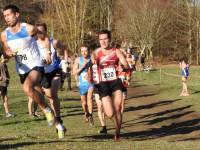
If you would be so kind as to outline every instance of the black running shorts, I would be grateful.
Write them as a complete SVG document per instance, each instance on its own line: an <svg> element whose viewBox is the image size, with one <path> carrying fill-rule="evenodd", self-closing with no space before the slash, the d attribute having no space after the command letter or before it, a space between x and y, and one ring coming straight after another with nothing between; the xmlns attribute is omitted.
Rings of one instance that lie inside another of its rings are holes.
<svg viewBox="0 0 200 150"><path fill-rule="evenodd" d="M118 90L121 90L122 92L122 84L121 79L115 79L117 80L106 82L101 82L99 85L99 91L100 97L101 99L106 96L112 96L112 93Z"/></svg>
<svg viewBox="0 0 200 150"><path fill-rule="evenodd" d="M41 83L42 87L46 88L47 89L51 87L51 82L54 77L61 77L62 73L62 71L59 67L59 69L57 69L49 73L45 73L43 76Z"/></svg>

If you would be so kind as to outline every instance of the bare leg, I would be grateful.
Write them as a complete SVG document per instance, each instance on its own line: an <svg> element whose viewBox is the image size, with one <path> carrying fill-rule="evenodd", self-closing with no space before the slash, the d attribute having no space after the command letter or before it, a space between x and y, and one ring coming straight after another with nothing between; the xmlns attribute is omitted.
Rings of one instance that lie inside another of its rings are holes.
<svg viewBox="0 0 200 150"><path fill-rule="evenodd" d="M85 117L86 121L88 121L87 118L88 113L87 106L87 96L85 95L81 95L81 100L82 108L86 118Z"/></svg>
<svg viewBox="0 0 200 150"><path fill-rule="evenodd" d="M100 99L99 94L95 94L95 98L97 106L98 112L98 117L100 121L102 127L106 125L105 123L105 119L103 110L102 101Z"/></svg>
<svg viewBox="0 0 200 150"><path fill-rule="evenodd" d="M52 110L53 110L56 117L60 117L60 100L58 99L58 95L57 93L60 86L60 81L61 83L60 77L54 77L52 80L51 84L51 88L47 89L44 88L45 94L48 98L50 102Z"/></svg>
<svg viewBox="0 0 200 150"><path fill-rule="evenodd" d="M39 80L40 82L41 75L38 71L32 70L27 77L23 85L23 89L26 95L33 99L39 106L43 111L44 111L44 110L48 105L44 102L44 98L42 94L43 93L38 92L35 88L35 86L38 86L39 84Z"/></svg>
<svg viewBox="0 0 200 150"><path fill-rule="evenodd" d="M116 134L117 136L120 135L120 130L122 122L122 115L121 111L122 99L122 92L119 90L118 90L114 92L113 95L113 105L115 114L115 118Z"/></svg>
<svg viewBox="0 0 200 150"><path fill-rule="evenodd" d="M3 95L2 97L4 109L5 109L5 113L8 114L9 112L8 102L8 98L7 95Z"/></svg>
<svg viewBox="0 0 200 150"><path fill-rule="evenodd" d="M28 97L28 110L30 117L33 113L32 107L33 103L33 99L30 97Z"/></svg>
<svg viewBox="0 0 200 150"><path fill-rule="evenodd" d="M91 87L88 89L87 98L87 105L88 111L91 115L93 111L92 95L93 93L93 87Z"/></svg>

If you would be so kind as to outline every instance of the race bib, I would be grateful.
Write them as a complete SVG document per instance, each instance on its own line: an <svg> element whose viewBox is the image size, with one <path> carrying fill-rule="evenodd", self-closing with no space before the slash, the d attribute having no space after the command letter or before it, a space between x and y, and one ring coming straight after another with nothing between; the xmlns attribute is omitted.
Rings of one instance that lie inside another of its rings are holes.
<svg viewBox="0 0 200 150"><path fill-rule="evenodd" d="M88 77L87 72L82 72L81 74L81 78L82 82L88 82Z"/></svg>
<svg viewBox="0 0 200 150"><path fill-rule="evenodd" d="M19 65L20 68L22 65L30 63L30 62L32 59L32 57L30 53L22 52L24 51L19 51L18 53L17 51L16 60L16 61Z"/></svg>
<svg viewBox="0 0 200 150"><path fill-rule="evenodd" d="M101 73L102 81L111 81L117 79L116 72L115 68L112 68L108 67L110 68L105 68L101 70Z"/></svg>
<svg viewBox="0 0 200 150"><path fill-rule="evenodd" d="M97 67L97 65L93 65L92 67L93 75L93 79L94 83L98 84L99 82L99 77Z"/></svg>

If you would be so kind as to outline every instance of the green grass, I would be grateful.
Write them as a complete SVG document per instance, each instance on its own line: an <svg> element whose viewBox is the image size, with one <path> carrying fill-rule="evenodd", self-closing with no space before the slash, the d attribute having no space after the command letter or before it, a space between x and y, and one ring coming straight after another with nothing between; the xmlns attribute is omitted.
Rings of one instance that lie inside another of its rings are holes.
<svg viewBox="0 0 200 150"><path fill-rule="evenodd" d="M0 119L0 149L48 149L91 150L102 150L106 149L121 150L172 150L199 149L200 145L198 139L200 134L193 137L194 132L199 133L197 129L189 135L196 140L186 140L182 142L183 137L188 138L187 134L169 135L165 137L159 136L156 132L145 136L143 132L150 128L160 128L169 124L174 121L173 118L163 120L155 123L155 126L148 126L144 123L137 125L138 118L152 113L160 112L164 109L168 110L172 109L170 106L177 108L192 105L191 110L195 112L198 115L200 111L200 103L198 90L200 85L198 78L192 78L192 76L198 76L199 72L199 67L191 67L190 71L191 77L188 82L189 89L192 94L191 96L185 98L181 98L178 96L181 90L181 85L180 78L166 75L162 72L177 74L180 72L178 66L162 67L161 78L160 77L160 70L148 72L137 72L134 74L132 86L138 86L145 91L139 90L135 95L143 95L145 92L150 93L155 92L156 94L148 97L140 96L131 98L127 100L126 107L126 111L124 114L124 127L122 130L122 138L120 142L116 143L112 139L114 131L113 128L113 123L111 120L107 120L109 131L109 135L105 137L98 135L97 131L98 131L100 125L97 117L96 106L94 111L95 127L90 127L85 123L83 119L81 105L78 92L69 92L59 91L59 97L61 101L61 113L65 124L68 130L66 138L58 141L55 129L48 127L45 119L43 116L38 119L30 119L28 116L27 104L28 100L21 89L21 85L19 83L19 79L15 71L13 60L9 64L9 68L11 79L8 93L10 106L10 110L15 113L16 117L7 119L4 116L3 106L1 104ZM154 106L147 109L141 107L156 102L164 102L170 99L171 102L176 99L182 99L168 106ZM140 119L140 121L149 121L152 119L162 119L163 117L167 117L166 114L155 117ZM199 128L195 126L197 124L191 124L186 127L193 127ZM139 130L143 131L138 135L136 134ZM191 118L195 120L200 118ZM128 120L131 123L129 127ZM138 111L134 109L138 107ZM133 94L129 92L130 95Z"/></svg>

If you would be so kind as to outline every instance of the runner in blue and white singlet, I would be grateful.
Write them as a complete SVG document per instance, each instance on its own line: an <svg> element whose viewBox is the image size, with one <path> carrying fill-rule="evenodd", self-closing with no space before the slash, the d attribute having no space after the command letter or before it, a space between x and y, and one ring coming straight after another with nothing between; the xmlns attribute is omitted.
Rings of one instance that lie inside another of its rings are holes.
<svg viewBox="0 0 200 150"><path fill-rule="evenodd" d="M36 43L35 38L34 38L28 34L26 27L26 23L21 23L21 27L19 32L13 34L9 27L5 29L6 35L7 43L10 49L15 53L16 53L15 59L16 63L16 69L19 75L20 74L24 74L28 72L33 68L36 66L41 66L42 68L42 62L41 60L39 51Z"/></svg>
<svg viewBox="0 0 200 150"><path fill-rule="evenodd" d="M93 110L92 102L93 84L92 85L89 81L89 76L87 75L91 74L88 72L91 70L88 70L91 63L89 51L88 47L85 45L80 46L81 56L76 58L73 68L73 73L76 77L77 74L79 78L79 88L81 100L83 112L84 112L86 121L89 121L89 123L91 126L94 125L93 120L92 114Z"/></svg>
<svg viewBox="0 0 200 150"><path fill-rule="evenodd" d="M88 80L88 67L85 67L85 69L82 69L84 70L80 73L79 78L79 87L80 95L88 94L87 93L90 86L90 84ZM79 66L82 67L83 65L84 60L83 57L79 57ZM88 63L90 60L91 59L87 59Z"/></svg>
<svg viewBox="0 0 200 150"><path fill-rule="evenodd" d="M54 125L57 123L54 115L49 107L45 102L41 91L40 80L42 76L44 69L41 60L40 54L35 40L32 36L38 33L38 30L32 25L21 22L20 17L20 12L19 8L15 5L8 5L3 8L3 15L6 23L8 27L1 34L1 40L3 45L4 53L5 57L10 58L15 57L17 74L19 74L24 93L38 104L44 113L46 117L47 121L50 126ZM49 38L45 35L45 47L47 47L46 56L46 61L48 65L51 61L49 53Z"/></svg>
<svg viewBox="0 0 200 150"><path fill-rule="evenodd" d="M58 121L58 126L63 127L59 130L63 130L62 131L64 135L66 130L61 119L60 112L60 101L58 97L58 90L60 86L61 82L61 77L62 71L59 66L60 62L60 60L57 55L57 48L61 49L63 51L66 56L67 54L66 46L62 45L59 41L54 39L50 39L49 41L50 45L50 53L52 62L49 65L44 62L44 66L45 72L41 83L45 94L52 105L52 109L54 112L56 119L57 123ZM46 48L44 46L44 39L46 34L47 36L47 26L46 24L41 22L37 22L36 25L36 26L39 31L37 34L37 42L41 56L43 60L46 60L45 57ZM64 57L67 58L67 57L68 56Z"/></svg>

